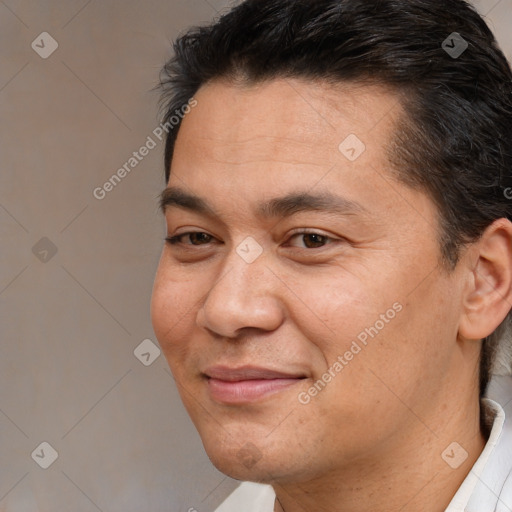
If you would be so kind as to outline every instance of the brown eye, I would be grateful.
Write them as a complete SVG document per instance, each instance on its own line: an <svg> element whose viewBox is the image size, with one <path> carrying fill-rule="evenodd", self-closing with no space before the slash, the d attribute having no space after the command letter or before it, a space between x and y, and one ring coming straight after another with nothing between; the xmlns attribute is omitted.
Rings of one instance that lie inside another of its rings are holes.
<svg viewBox="0 0 512 512"><path fill-rule="evenodd" d="M321 248L335 241L332 237L319 233L306 231L302 231L294 234L290 237L290 240L296 239L301 241L301 245L297 245L297 243L292 243L289 245L296 247L304 249L316 249Z"/></svg>
<svg viewBox="0 0 512 512"><path fill-rule="evenodd" d="M200 245L203 243L209 243L212 237L206 233L194 232L188 234L190 240L193 245Z"/></svg>
<svg viewBox="0 0 512 512"><path fill-rule="evenodd" d="M171 245L203 245L208 243L212 240L212 236L206 233L202 232L188 232L183 234L171 237L166 238L166 241ZM183 239L187 239L192 243L183 242Z"/></svg>
<svg viewBox="0 0 512 512"><path fill-rule="evenodd" d="M304 243L307 248L317 248L322 246L326 244L327 242L328 237L318 234L304 234L302 236Z"/></svg>

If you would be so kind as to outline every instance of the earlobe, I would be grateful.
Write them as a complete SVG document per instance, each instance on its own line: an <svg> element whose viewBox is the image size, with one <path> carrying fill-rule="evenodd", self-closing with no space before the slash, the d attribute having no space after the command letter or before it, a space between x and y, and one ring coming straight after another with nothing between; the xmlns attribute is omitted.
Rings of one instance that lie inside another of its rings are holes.
<svg viewBox="0 0 512 512"><path fill-rule="evenodd" d="M465 339L482 339L491 334L501 323L512 308L512 223L508 220L503 218L495 221L486 229L482 236L474 245L471 251L473 262L470 279L471 283L463 299L463 310L458 332Z"/></svg>

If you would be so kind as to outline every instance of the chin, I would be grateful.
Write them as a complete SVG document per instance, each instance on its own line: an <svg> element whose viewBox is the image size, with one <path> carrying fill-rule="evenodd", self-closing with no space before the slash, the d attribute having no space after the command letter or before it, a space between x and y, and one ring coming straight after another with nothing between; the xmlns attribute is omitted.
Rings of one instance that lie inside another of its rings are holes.
<svg viewBox="0 0 512 512"><path fill-rule="evenodd" d="M263 461L263 456L255 446L249 444L245 447L237 450L229 449L222 451L217 448L213 449L205 447L207 455L214 466L222 473L234 479L243 481L264 482L268 481L271 468L267 468L268 461Z"/></svg>
<svg viewBox="0 0 512 512"><path fill-rule="evenodd" d="M308 480L309 466L302 468L300 462L292 459L293 450L289 451L280 443L280 449L276 451L278 447L274 444L267 442L264 446L256 437L252 437L246 434L244 437L218 436L203 440L203 445L208 456L213 465L222 473L236 480L254 482L266 484L283 483L294 481Z"/></svg>
<svg viewBox="0 0 512 512"><path fill-rule="evenodd" d="M273 481L270 471L263 468L252 467L252 468L245 467L237 461L229 460L224 459L220 461L213 459L211 456L210 459L215 467L223 474L233 479L240 481L245 481L266 484L271 484Z"/></svg>
<svg viewBox="0 0 512 512"><path fill-rule="evenodd" d="M250 435L246 430L245 435L230 435L227 431L217 432L214 436L210 431L209 435L204 435L200 432L204 448L213 465L221 472L232 478L239 480L259 482L267 482L271 473L275 470L273 462L274 457L269 458L269 447L263 446L259 440L259 436Z"/></svg>

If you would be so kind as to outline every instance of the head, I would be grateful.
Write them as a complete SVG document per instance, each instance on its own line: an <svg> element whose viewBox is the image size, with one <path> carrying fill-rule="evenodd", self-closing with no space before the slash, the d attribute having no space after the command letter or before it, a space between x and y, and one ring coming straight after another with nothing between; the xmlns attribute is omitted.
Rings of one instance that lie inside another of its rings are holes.
<svg viewBox="0 0 512 512"><path fill-rule="evenodd" d="M180 392L213 462L237 478L252 476L263 481L286 473L278 460L286 453L302 453L287 471L306 479L308 470L317 471L314 454L324 451L323 467L392 445L408 415L403 403L432 418L447 393L462 393L468 399L484 395L492 371L509 371L510 243L512 148L512 73L483 19L463 0L246 0L210 26L190 30L175 43L175 56L165 65L162 82L166 123L194 99L167 136L165 156L166 181L173 192L162 195L171 241L164 250L154 289L152 315L156 333L175 376ZM262 377L252 365L282 374L272 388L233 389L223 372L235 368L244 377ZM330 456L322 441L336 432L343 440ZM240 462L234 470L228 460L238 457ZM290 432L305 432L294 442ZM264 456L269 465L257 463Z"/></svg>

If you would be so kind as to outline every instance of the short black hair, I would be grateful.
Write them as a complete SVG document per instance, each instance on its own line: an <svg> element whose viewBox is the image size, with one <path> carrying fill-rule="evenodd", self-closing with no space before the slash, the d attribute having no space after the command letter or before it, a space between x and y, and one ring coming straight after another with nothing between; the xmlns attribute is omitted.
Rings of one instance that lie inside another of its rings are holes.
<svg viewBox="0 0 512 512"><path fill-rule="evenodd" d="M387 150L398 178L405 184L425 191L438 207L440 220L439 239L443 265L449 270L454 269L464 245L476 241L493 221L500 218L512 219L511 194L503 193L512 183L512 72L491 31L476 10L464 0L246 0L209 25L190 29L174 43L174 55L163 68L160 81L165 123L194 96L200 87L212 81L223 79L250 84L281 78L297 78L335 83L352 82L382 85L398 93L405 113L396 127L394 139ZM498 333L484 340L480 368L480 393L485 392L504 331L504 323ZM179 124L168 132L165 151L165 175L167 180L181 120Z"/></svg>

